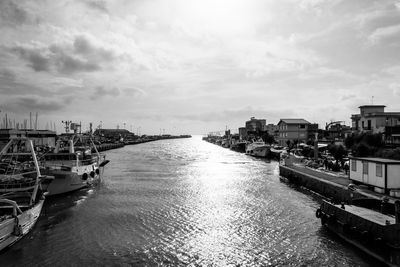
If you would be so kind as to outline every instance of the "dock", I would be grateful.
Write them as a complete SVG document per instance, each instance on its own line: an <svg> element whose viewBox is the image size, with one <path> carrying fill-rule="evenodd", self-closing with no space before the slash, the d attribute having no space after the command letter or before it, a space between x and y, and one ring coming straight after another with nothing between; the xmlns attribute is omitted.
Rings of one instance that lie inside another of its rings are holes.
<svg viewBox="0 0 400 267"><path fill-rule="evenodd" d="M295 162L291 156L284 164L280 164L279 168L281 177L286 179L291 183L302 186L336 202L349 202L354 198L368 198L377 199L381 200L385 196L392 204L397 199L384 194L377 193L364 186L354 186L350 189L348 185L353 183L344 173L333 173L307 167Z"/></svg>

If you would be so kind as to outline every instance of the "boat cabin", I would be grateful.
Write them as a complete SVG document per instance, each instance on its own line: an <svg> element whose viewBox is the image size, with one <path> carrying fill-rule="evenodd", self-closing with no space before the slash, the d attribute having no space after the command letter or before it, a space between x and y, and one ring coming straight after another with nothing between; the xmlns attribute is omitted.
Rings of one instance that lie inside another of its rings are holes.
<svg viewBox="0 0 400 267"><path fill-rule="evenodd" d="M394 160L381 158L363 157L349 157L350 161L350 179L356 183L361 183L366 185L373 186L375 192L389 194L397 197L400 192L400 160Z"/></svg>

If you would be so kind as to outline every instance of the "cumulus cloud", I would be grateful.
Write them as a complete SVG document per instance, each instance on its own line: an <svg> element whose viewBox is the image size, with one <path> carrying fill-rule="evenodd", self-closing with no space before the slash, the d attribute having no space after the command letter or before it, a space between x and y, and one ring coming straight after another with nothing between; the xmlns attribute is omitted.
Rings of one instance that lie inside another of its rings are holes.
<svg viewBox="0 0 400 267"><path fill-rule="evenodd" d="M18 76L16 72L6 68L0 70L0 94L2 93L9 96L12 95L24 95L28 93L35 94L39 96L43 96L48 95L48 91L35 84L32 84L23 80Z"/></svg>
<svg viewBox="0 0 400 267"><path fill-rule="evenodd" d="M74 48L74 51L78 54L83 55L94 60L111 61L116 57L115 53L111 50L100 47L96 47L88 38L82 35L76 37L73 44Z"/></svg>
<svg viewBox="0 0 400 267"><path fill-rule="evenodd" d="M0 83L13 82L14 82L16 78L16 74L10 70L6 69L1 69L0 72Z"/></svg>
<svg viewBox="0 0 400 267"><path fill-rule="evenodd" d="M84 3L89 7L95 10L100 11L106 13L108 13L107 3L105 1L101 0L88 0Z"/></svg>
<svg viewBox="0 0 400 267"><path fill-rule="evenodd" d="M19 114L25 114L32 111L44 112L45 113L53 112L62 110L63 108L71 103L72 99L71 97L64 97L56 99L49 99L41 98L37 96L33 95L29 95L27 96L17 96L10 99L8 101L5 105L4 103L5 108L10 111Z"/></svg>
<svg viewBox="0 0 400 267"><path fill-rule="evenodd" d="M99 70L104 66L112 62L116 57L114 52L103 48L94 46L88 39L83 36L77 36L74 40L73 44L52 44L48 46L38 42L25 44L18 44L10 49L14 53L19 56L22 60L26 61L28 66L37 72L43 71L52 72L57 72L65 74L70 74L78 72L91 72Z"/></svg>
<svg viewBox="0 0 400 267"><path fill-rule="evenodd" d="M0 1L0 28L2 24L3 25L12 26L17 26L25 24L36 24L40 22L39 18L30 13L17 2L9 0L4 0Z"/></svg>

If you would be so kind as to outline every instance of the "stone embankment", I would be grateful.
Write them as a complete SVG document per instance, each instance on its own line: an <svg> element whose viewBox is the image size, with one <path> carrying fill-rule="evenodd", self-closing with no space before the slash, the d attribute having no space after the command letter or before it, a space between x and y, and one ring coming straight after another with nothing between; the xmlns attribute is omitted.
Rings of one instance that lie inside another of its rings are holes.
<svg viewBox="0 0 400 267"><path fill-rule="evenodd" d="M188 138L192 137L190 135L186 135L174 136L166 135L168 136L159 136L151 137L129 141L124 142L112 143L105 143L98 145L96 145L96 147L99 152L114 149L123 147L126 145L133 145L160 140L171 139Z"/></svg>
<svg viewBox="0 0 400 267"><path fill-rule="evenodd" d="M370 198L381 199L386 196L390 202L394 202L396 199L373 191L364 186L357 186L353 185L349 186L352 183L348 176L341 174L335 174L310 168L294 163L290 160L288 160L279 166L280 176L287 180L289 182L308 189L330 199L335 202L344 202L349 203L354 198Z"/></svg>

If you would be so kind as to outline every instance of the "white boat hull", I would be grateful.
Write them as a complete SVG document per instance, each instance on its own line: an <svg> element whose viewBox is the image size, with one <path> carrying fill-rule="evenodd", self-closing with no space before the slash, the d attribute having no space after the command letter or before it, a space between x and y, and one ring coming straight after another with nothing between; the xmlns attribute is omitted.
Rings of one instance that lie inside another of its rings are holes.
<svg viewBox="0 0 400 267"><path fill-rule="evenodd" d="M15 220L14 218L9 218L4 220L0 222L0 251L9 246L10 246L19 240L28 233L33 227L37 221L40 215L44 201L42 198L37 204L30 209L25 211L21 214L17 216L19 221L19 224L22 228L22 233L19 235L13 235L14 230Z"/></svg>
<svg viewBox="0 0 400 267"><path fill-rule="evenodd" d="M264 145L260 146L255 146L251 144L249 144L246 149L246 154L256 157L267 157L268 155L270 150L269 146Z"/></svg>
<svg viewBox="0 0 400 267"><path fill-rule="evenodd" d="M81 189L86 187L95 181L100 180L101 172L99 168L99 174L94 173L97 168L97 164L92 165L82 166L75 168L71 171L55 170L47 170L44 174L55 177L46 188L49 196L67 193ZM95 175L92 178L91 173ZM84 174L87 174L85 179Z"/></svg>

